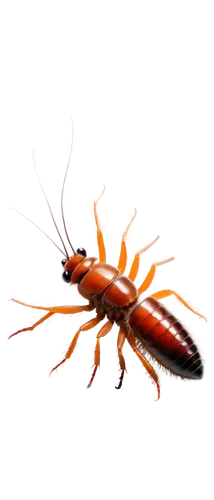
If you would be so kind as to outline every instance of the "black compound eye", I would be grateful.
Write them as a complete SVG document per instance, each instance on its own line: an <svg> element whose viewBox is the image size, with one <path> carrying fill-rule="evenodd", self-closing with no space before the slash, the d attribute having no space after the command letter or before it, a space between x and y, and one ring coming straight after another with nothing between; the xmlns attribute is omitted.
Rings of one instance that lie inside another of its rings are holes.
<svg viewBox="0 0 214 500"><path fill-rule="evenodd" d="M62 278L66 283L70 283L71 279L70 273L68 271L64 271L62 275Z"/></svg>
<svg viewBox="0 0 214 500"><path fill-rule="evenodd" d="M78 253L84 256L85 258L87 256L86 251L85 249L81 247L82 248L78 248L77 250L77 254Z"/></svg>
<svg viewBox="0 0 214 500"><path fill-rule="evenodd" d="M67 260L68 259L63 259L61 262L62 266L64 266L66 264Z"/></svg>

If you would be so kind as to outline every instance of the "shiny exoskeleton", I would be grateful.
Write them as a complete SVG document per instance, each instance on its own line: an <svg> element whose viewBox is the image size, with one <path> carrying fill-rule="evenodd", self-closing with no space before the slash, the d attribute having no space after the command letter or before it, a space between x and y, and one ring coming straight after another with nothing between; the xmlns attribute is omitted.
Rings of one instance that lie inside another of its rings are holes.
<svg viewBox="0 0 214 500"><path fill-rule="evenodd" d="M102 320L106 316L111 322L115 322L122 330L126 332L127 338L131 332L135 335L145 349L162 365L173 373L183 378L196 379L202 378L203 374L203 365L201 357L197 348L191 337L178 320L158 301L153 296L139 302L138 290L132 281L127 277L121 275L117 268L105 263L100 262L95 258L85 258L77 254L72 257L64 264L64 268L70 278L71 284L77 284L79 293L91 302L92 306L96 309L97 316Z"/></svg>
<svg viewBox="0 0 214 500"><path fill-rule="evenodd" d="M142 247L136 249L129 260L129 239L131 230L138 217L138 211L136 207L132 210L125 226L118 235L118 244L116 265L108 263L111 255L107 255L107 247L101 215L98 210L106 191L105 184L91 203L92 225L96 255L88 256L88 249L83 245L75 248L67 222L65 207L66 186L72 164L72 154L75 143L75 126L71 113L71 139L59 193L59 219L57 219L40 177L38 169L37 149L32 147L32 161L34 173L47 206L49 217L56 235L56 241L35 221L25 213L9 204L8 210L20 215L43 235L62 257L59 263L62 270L62 279L67 285L76 288L80 302L63 302L59 304L50 303L40 304L10 295L10 301L25 310L40 312L30 323L17 328L7 336L6 343L11 342L15 337L28 333L36 332L43 324L47 324L55 318L77 318L86 313L91 315L79 324L71 334L60 359L48 370L47 378L57 375L60 369L65 367L74 357L82 336L90 331L95 335L92 350L92 362L86 390L90 390L102 368L101 356L103 340L110 335L115 335L115 345L119 370L117 388L121 389L128 370L127 355L131 352L153 385L155 392L154 402L161 403L163 396L161 381L163 375L186 382L197 382L205 378L205 362L202 348L190 328L160 301L171 298L181 304L194 316L207 323L209 318L197 309L179 292L170 287L163 287L152 291L159 267L175 262L176 256L171 255L152 261L139 283L138 279L141 268L141 260L162 238L160 234L156 234L153 239Z"/></svg>

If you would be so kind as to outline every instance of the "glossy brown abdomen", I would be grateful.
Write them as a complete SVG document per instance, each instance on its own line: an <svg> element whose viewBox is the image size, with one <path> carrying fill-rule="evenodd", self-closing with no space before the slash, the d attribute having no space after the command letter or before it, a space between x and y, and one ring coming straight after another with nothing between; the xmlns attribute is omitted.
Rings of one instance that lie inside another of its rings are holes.
<svg viewBox="0 0 214 500"><path fill-rule="evenodd" d="M155 358L164 366L175 374L184 378L197 379L201 379L203 375L203 364L198 349L190 336L177 319L161 304L153 298L147 298L133 310L129 318L129 323L135 335Z"/></svg>

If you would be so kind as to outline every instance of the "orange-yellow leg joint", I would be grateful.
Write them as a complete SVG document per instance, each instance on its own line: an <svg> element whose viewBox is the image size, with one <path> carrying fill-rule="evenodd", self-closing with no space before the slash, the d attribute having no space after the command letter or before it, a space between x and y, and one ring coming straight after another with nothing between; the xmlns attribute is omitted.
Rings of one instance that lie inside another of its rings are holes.
<svg viewBox="0 0 214 500"><path fill-rule="evenodd" d="M138 212L136 208L134 208L131 215L130 215L127 223L125 227L121 230L119 235L118 238L117 259L117 267L121 274L123 274L126 272L128 264L128 260L129 244L128 246L129 236L130 232L138 217Z"/></svg>
<svg viewBox="0 0 214 500"><path fill-rule="evenodd" d="M145 371L147 375L155 390L156 395L155 400L156 403L160 403L162 401L163 395L163 391L161 386L161 382L156 372L151 364L145 357L141 352L139 352L135 344L135 337L133 333L131 332L130 331L127 337L129 343L133 354L135 358L141 366Z"/></svg>
<svg viewBox="0 0 214 500"><path fill-rule="evenodd" d="M90 311L90 307L84 302L80 303L72 302L63 302L60 304L51 304L47 306L43 304L36 304L36 302L28 302L17 297L10 297L10 302L16 304L20 307L29 311L33 311L50 312L51 314L64 315L74 315L84 312Z"/></svg>
<svg viewBox="0 0 214 500"><path fill-rule="evenodd" d="M80 341L81 337L84 333L87 333L95 328L99 325L101 320L96 317L92 318L91 318L87 320L80 324L71 336L71 337L66 347L66 351L64 355L62 357L48 372L47 376L48 378L52 376L57 374L59 369L63 367L64 367L66 363L72 359Z"/></svg>
<svg viewBox="0 0 214 500"><path fill-rule="evenodd" d="M102 346L102 342L103 338L108 336L111 332L112 328L113 325L112 325L111 321L107 320L99 329L95 336L93 349L92 360L92 367L91 372L89 375L88 383L86 385L86 389L91 389L92 385L95 384L98 374L100 370L100 355Z"/></svg>
<svg viewBox="0 0 214 500"><path fill-rule="evenodd" d="M107 260L107 251L106 247L105 236L103 232L99 213L98 212L98 206L105 193L106 189L106 186L104 185L100 194L95 198L94 199L92 204L93 210L94 233L94 243L96 251L96 254L98 258L101 262L106 262Z"/></svg>
<svg viewBox="0 0 214 500"><path fill-rule="evenodd" d="M148 243L141 248L137 248L135 252L132 256L130 264L127 275L132 281L136 281L138 278L140 272L141 266L141 260L148 251L161 239L161 235L157 234L153 239L153 240Z"/></svg>
<svg viewBox="0 0 214 500"><path fill-rule="evenodd" d="M48 312L49 313L44 314L38 319L36 319L33 323L19 327L8 335L6 341L7 345L13 339L17 337L19 337L25 333L31 333L31 332L35 333L42 324L49 320L54 316L52 313Z"/></svg>
<svg viewBox="0 0 214 500"><path fill-rule="evenodd" d="M117 359L119 367L119 371L117 384L116 388L118 391L122 389L124 382L125 376L128 370L127 360L127 356L125 355L124 350L127 339L127 333L126 335L122 328L120 328L117 337L116 350L117 348Z"/></svg>
<svg viewBox="0 0 214 500"><path fill-rule="evenodd" d="M172 298L173 299L180 303L194 316L196 316L206 323L208 323L208 318L205 314L198 311L197 310L193 305L188 302L182 294L182 293L176 291L171 288L161 288L158 290L156 290L150 294L150 297L152 297L157 300L166 299Z"/></svg>
<svg viewBox="0 0 214 500"><path fill-rule="evenodd" d="M175 261L176 257L173 255L168 256L170 257L164 257L166 258L156 260L150 265L148 270L146 274L144 275L140 284L138 287L138 295L141 295L149 290L155 281L159 267L166 266L164 265L169 264Z"/></svg>

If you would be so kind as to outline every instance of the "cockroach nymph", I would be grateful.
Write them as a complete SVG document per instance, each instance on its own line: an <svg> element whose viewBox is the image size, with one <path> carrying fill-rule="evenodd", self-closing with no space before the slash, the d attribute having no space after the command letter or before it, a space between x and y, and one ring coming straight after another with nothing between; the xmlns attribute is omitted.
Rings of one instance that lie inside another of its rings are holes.
<svg viewBox="0 0 214 500"><path fill-rule="evenodd" d="M205 316L195 310L179 295L175 291L167 289L158 291L142 301L140 297L150 286L154 278L157 267L172 261L174 257L154 263L139 288L137 289L134 282L138 274L140 255L148 249L158 240L159 236L146 246L137 252L133 260L128 277L124 276L127 260L126 236L136 216L136 210L122 237L120 254L117 268L106 263L106 253L102 231L97 212L97 205L105 189L94 204L94 213L96 226L99 257L87 257L85 248L79 248L75 251L70 241L66 227L63 208L63 198L65 182L70 163L73 139L63 183L61 198L61 212L65 233L72 252L70 256L57 226L49 203L38 176L34 160L35 170L60 239L63 246L63 250L50 240L64 255L62 262L63 270L62 278L66 283L77 284L78 292L89 302L85 305L45 307L35 306L13 299L12 300L27 307L45 311L45 315L30 327L23 328L12 334L9 339L21 332L33 330L39 325L55 314L73 314L85 311L96 311L95 317L82 325L74 336L63 360L52 369L50 374L71 357L81 332L92 329L106 318L107 320L98 332L97 337L94 356L94 369L87 388L91 386L100 363L100 339L109 333L114 323L118 325L117 349L121 374L116 388L121 389L126 368L125 360L122 352L125 340L127 341L157 386L157 400L160 396L160 386L157 374L145 355L147 353L170 372L184 379L201 379L203 375L203 363L198 349L190 335L181 324L159 301L173 294L186 308L206 320ZM50 239L39 227L32 223L39 229Z"/></svg>

